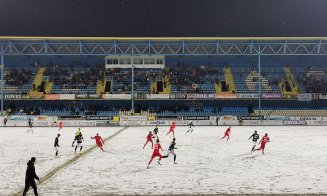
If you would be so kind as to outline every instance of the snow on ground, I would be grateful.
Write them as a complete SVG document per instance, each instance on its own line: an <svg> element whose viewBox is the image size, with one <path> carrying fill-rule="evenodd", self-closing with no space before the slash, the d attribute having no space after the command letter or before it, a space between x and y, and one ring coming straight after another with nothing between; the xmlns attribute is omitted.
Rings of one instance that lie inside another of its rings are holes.
<svg viewBox="0 0 327 196"><path fill-rule="evenodd" d="M28 128L6 127L7 128L0 127L0 154L1 158L0 163L1 170L0 175L1 182L0 183L0 195L6 195L17 192L24 186L25 178L25 174L27 166L27 161L33 156L37 157L35 166L38 177L41 177L47 174L52 169L64 163L75 156L73 147L71 146L74 139L74 135L78 128L64 128L60 131L55 127L46 128L36 127L33 128L34 132L33 134L30 132L26 133ZM84 149L86 149L95 144L95 142L89 138L98 132L105 137L109 136L122 128L120 127L111 127L109 128L81 128L81 131L84 137L85 141ZM60 148L59 153L59 157L55 158L54 140L58 133L61 134L59 141Z"/></svg>
<svg viewBox="0 0 327 196"><path fill-rule="evenodd" d="M154 195L163 194L203 194L228 193L327 193L327 147L326 140L327 134L326 127L299 127L295 126L281 127L232 127L231 139L227 142L219 140L227 127L195 127L193 134L186 134L188 127L176 126L176 151L178 164L173 164L173 155L161 161L162 165L158 165L156 159L152 163L150 169L145 169L152 153L150 144L143 150L146 134L154 127L130 127L105 143L106 153L102 153L99 148L94 150L58 173L51 179L38 186L40 194L49 196L66 195L141 194L139 195L150 194ZM62 157L53 158L54 151L52 147L54 138L57 132L55 128L36 128L35 134L26 134L24 129L18 128L0 129L1 156L5 158L0 163L2 169L0 187L1 194L5 195L15 192L24 185L24 178L27 160L32 156L37 156L36 172L40 177L54 167L63 163L74 156L71 144L76 128L65 128L67 135L63 135L60 140ZM248 139L255 129L259 131L260 139L266 131L272 141L266 145L266 154L262 156L261 152L250 153L252 143ZM99 133L106 137L121 128L81 128L89 131L84 131L85 139L99 130L103 130ZM159 127L159 137L165 154L172 137L171 135L165 136L169 127ZM91 145L95 142L87 139L86 144ZM32 189L28 194L32 195Z"/></svg>

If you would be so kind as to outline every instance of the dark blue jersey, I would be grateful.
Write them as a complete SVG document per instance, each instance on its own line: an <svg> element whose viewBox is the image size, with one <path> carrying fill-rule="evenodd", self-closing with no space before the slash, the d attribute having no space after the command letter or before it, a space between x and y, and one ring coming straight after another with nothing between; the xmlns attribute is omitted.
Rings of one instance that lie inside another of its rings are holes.
<svg viewBox="0 0 327 196"><path fill-rule="evenodd" d="M176 145L175 141L172 141L170 145L168 150L171 151L175 149L174 145L175 146Z"/></svg>
<svg viewBox="0 0 327 196"><path fill-rule="evenodd" d="M156 136L158 132L158 130L157 126L153 131L153 132Z"/></svg>
<svg viewBox="0 0 327 196"><path fill-rule="evenodd" d="M194 128L193 122L191 122L188 124L189 126L190 129L193 125Z"/></svg>
<svg viewBox="0 0 327 196"><path fill-rule="evenodd" d="M54 147L58 147L57 146L59 147L59 138L57 136L55 139Z"/></svg>
<svg viewBox="0 0 327 196"><path fill-rule="evenodd" d="M257 142L258 138L259 140L259 135L256 133L254 133L254 135L253 133L249 139L252 137L252 141Z"/></svg>

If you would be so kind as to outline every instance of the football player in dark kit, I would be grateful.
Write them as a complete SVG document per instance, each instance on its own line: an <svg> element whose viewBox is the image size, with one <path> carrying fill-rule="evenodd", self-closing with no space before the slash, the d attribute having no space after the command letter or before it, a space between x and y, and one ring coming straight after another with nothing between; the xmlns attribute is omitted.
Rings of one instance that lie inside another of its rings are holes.
<svg viewBox="0 0 327 196"><path fill-rule="evenodd" d="M248 140L252 138L253 146L251 152L251 153L254 152L255 146L256 148L257 141L259 138L259 134L258 136L256 129L255 131L250 137Z"/></svg>
<svg viewBox="0 0 327 196"><path fill-rule="evenodd" d="M26 133L30 131L33 133L33 122L31 118L28 119L28 124L29 128Z"/></svg>
<svg viewBox="0 0 327 196"><path fill-rule="evenodd" d="M170 154L174 155L174 164L178 164L176 162L176 155L174 151L174 149L176 149L178 148L175 148L176 142L175 143L176 139L174 137L173 140L170 144L167 155L166 155L161 158L168 158Z"/></svg>
<svg viewBox="0 0 327 196"><path fill-rule="evenodd" d="M55 156L59 155L58 154L58 151L60 146L59 145L59 140L60 134L57 134L57 137L55 138L54 147L56 151Z"/></svg>

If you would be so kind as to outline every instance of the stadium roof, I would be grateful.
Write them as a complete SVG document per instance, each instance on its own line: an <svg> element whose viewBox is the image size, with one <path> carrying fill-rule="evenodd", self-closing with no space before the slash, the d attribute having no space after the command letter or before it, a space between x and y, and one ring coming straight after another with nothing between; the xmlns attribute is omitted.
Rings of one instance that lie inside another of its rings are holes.
<svg viewBox="0 0 327 196"><path fill-rule="evenodd" d="M246 40L261 41L279 41L283 40L296 41L304 41L323 40L327 40L327 37L50 37L44 36L46 37L38 36L0 36L0 40L67 40L74 41L78 40L95 41L111 41L115 40L120 41L139 41L143 40L162 41L176 41L180 40L191 41L210 41L214 40L229 41L237 41L241 40L246 41Z"/></svg>
<svg viewBox="0 0 327 196"><path fill-rule="evenodd" d="M327 37L46 37L12 36L0 36L0 55L92 55L96 56L119 55L167 55L174 56L183 55L201 56L208 55L222 56L245 55L327 55Z"/></svg>

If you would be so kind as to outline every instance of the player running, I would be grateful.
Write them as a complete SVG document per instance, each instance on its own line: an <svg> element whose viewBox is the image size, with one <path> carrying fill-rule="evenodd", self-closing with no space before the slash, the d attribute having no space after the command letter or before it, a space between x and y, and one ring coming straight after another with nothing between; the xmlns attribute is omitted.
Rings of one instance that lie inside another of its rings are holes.
<svg viewBox="0 0 327 196"><path fill-rule="evenodd" d="M56 152L55 156L57 157L59 148L60 147L59 144L59 139L60 135L59 133L55 139L54 146L54 147L56 151Z"/></svg>
<svg viewBox="0 0 327 196"><path fill-rule="evenodd" d="M79 146L80 148L80 153L81 153L83 145L82 146L82 141L83 143L84 139L81 132L79 132L79 135L76 135L74 140L72 144L72 147L74 147L75 140L76 142L75 153L76 155L76 151Z"/></svg>
<svg viewBox="0 0 327 196"><path fill-rule="evenodd" d="M155 158L157 156L159 157L158 164L161 165L160 162L161 158L162 160L162 156L159 151L160 148L162 152L163 151L161 146L159 140L156 140L156 144L154 146L154 150L150 160L148 163L147 169L149 169L149 165L150 165L154 157Z"/></svg>
<svg viewBox="0 0 327 196"><path fill-rule="evenodd" d="M152 137L155 138L157 141L158 137L158 129L157 124L153 131L154 136Z"/></svg>
<svg viewBox="0 0 327 196"><path fill-rule="evenodd" d="M269 138L267 133L265 133L265 135L261 140L259 143L260 144L261 142L261 144L260 148L254 150L254 151L261 150L262 150L262 154L264 154L264 152L265 146L267 142L270 142L270 138Z"/></svg>
<svg viewBox="0 0 327 196"><path fill-rule="evenodd" d="M224 134L224 135L220 140L224 139L227 135L227 142L229 140L231 132L231 127L230 125L229 128L228 127Z"/></svg>
<svg viewBox="0 0 327 196"><path fill-rule="evenodd" d="M96 145L104 152L105 152L102 147L102 144L104 144L104 142L101 136L100 137L98 133L97 132L96 136L90 138L92 139L95 139L96 141Z"/></svg>
<svg viewBox="0 0 327 196"><path fill-rule="evenodd" d="M254 152L255 146L256 148L257 141L259 138L259 134L258 136L256 129L255 131L250 137L248 140L250 140L252 137L253 146L251 152L251 153Z"/></svg>
<svg viewBox="0 0 327 196"><path fill-rule="evenodd" d="M189 128L187 132L188 134L188 132L192 133L193 132L193 128L191 127L195 127L193 124L193 122L191 122L188 124Z"/></svg>
<svg viewBox="0 0 327 196"><path fill-rule="evenodd" d="M81 128L77 128L79 129L75 132L75 136L79 135L81 133L80 129L81 131Z"/></svg>
<svg viewBox="0 0 327 196"><path fill-rule="evenodd" d="M151 131L149 131L149 133L146 138L147 140L143 147L143 150L149 141L150 143L151 141L151 146L153 150L153 143L152 138L154 137Z"/></svg>
<svg viewBox="0 0 327 196"><path fill-rule="evenodd" d="M176 148L175 147L176 143L175 140L177 139L173 138L173 140L170 144L167 155L166 155L161 158L168 158L170 154L173 154L174 156L174 164L178 164L176 162L176 154L174 153L174 149L178 149Z"/></svg>
<svg viewBox="0 0 327 196"><path fill-rule="evenodd" d="M59 127L58 131L62 129L63 127L63 122L61 120L59 123Z"/></svg>
<svg viewBox="0 0 327 196"><path fill-rule="evenodd" d="M28 124L29 128L26 133L30 131L33 133L34 133L33 130L33 122L31 118L28 119Z"/></svg>
<svg viewBox="0 0 327 196"><path fill-rule="evenodd" d="M176 122L175 121L170 125L170 129L169 132L165 135L167 136L171 131L173 133L173 137L175 137L174 134L174 130L176 126Z"/></svg>

